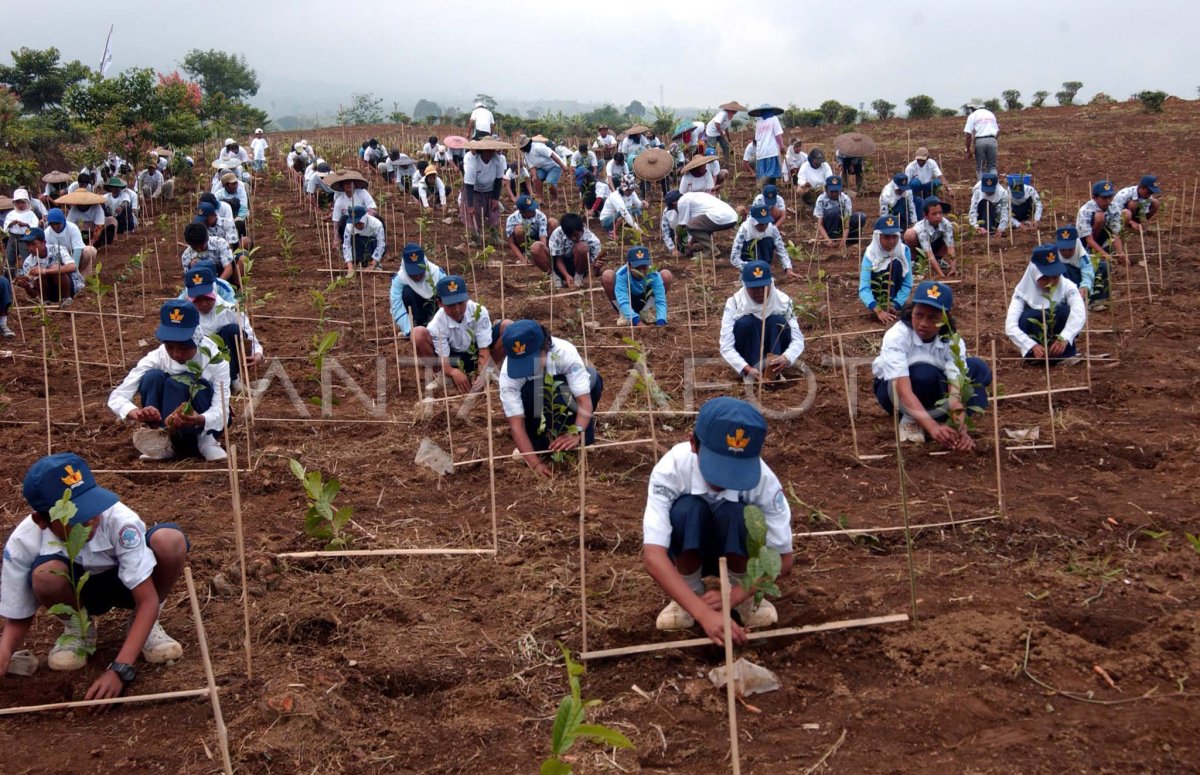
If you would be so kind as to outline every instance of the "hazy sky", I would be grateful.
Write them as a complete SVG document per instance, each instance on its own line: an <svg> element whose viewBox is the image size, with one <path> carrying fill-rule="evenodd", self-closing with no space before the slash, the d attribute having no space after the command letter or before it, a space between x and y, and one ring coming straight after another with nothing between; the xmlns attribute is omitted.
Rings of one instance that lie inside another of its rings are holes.
<svg viewBox="0 0 1200 775"><path fill-rule="evenodd" d="M1120 100L1141 89L1160 89L1189 99L1196 98L1200 71L1188 57L1200 16L1200 5L1182 0L1134 3L1111 0L1004 0L994 3L944 1L933 3L866 0L817 3L697 0L660 4L643 0L603 0L583 5L504 0L436 0L426 3L349 0L272 0L188 2L177 0L125 0L109 3L70 1L35 24L0 25L0 51L56 45L67 58L97 66L110 23L115 25L113 70L136 66L172 69L190 47L244 53L262 81L255 103L274 114L327 112L355 91L370 91L409 112L419 96L464 109L476 91L488 92L501 102L568 99L623 106L633 99L659 104L659 87L668 106L711 106L731 98L750 105L765 101L813 107L830 97L852 105L882 97L903 107L905 97L927 92L942 106L956 107L971 96L991 97L1010 87L1022 91L1026 102L1035 90L1056 91L1063 80L1082 80L1084 99L1101 90Z"/></svg>

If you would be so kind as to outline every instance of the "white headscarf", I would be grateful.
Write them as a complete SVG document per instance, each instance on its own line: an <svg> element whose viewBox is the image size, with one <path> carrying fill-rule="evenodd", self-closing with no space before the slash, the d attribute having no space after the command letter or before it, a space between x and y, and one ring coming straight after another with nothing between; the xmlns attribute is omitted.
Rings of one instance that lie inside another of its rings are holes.
<svg viewBox="0 0 1200 775"><path fill-rule="evenodd" d="M897 186L893 180L885 186L880 195L881 201L890 209L898 201L903 197L903 192Z"/></svg>
<svg viewBox="0 0 1200 775"><path fill-rule="evenodd" d="M1065 256L1059 250L1059 257L1064 263L1076 268L1081 268L1083 257L1088 255L1084 246L1081 240L1077 238L1075 248L1073 253L1070 257Z"/></svg>
<svg viewBox="0 0 1200 775"><path fill-rule="evenodd" d="M1021 299L1031 309L1037 310L1048 309L1052 302L1056 304L1065 298L1065 287L1069 280L1063 276L1057 277L1058 281L1048 296L1038 285L1036 281L1044 275L1031 261L1027 266L1025 273L1014 291L1014 296Z"/></svg>
<svg viewBox="0 0 1200 775"><path fill-rule="evenodd" d="M903 239L898 239L895 247L890 251L885 251L881 244L881 232L875 230L871 243L866 250L864 256L869 261L872 272L880 272L887 271L894 260L899 260L903 266L905 275L909 273L909 260Z"/></svg>

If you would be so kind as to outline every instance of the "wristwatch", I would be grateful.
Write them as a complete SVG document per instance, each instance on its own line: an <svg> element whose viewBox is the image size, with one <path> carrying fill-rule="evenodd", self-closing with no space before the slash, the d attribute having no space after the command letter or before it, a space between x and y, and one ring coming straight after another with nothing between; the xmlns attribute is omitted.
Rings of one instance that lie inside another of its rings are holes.
<svg viewBox="0 0 1200 775"><path fill-rule="evenodd" d="M123 684L127 685L133 683L136 677L136 672L133 666L125 663L113 661L108 665L107 669L116 673L121 680Z"/></svg>

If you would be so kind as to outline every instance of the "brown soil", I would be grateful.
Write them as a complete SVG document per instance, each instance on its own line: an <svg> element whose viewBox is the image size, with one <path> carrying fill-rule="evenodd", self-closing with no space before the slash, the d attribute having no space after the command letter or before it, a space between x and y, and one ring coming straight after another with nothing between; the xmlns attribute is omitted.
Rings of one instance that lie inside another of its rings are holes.
<svg viewBox="0 0 1200 775"><path fill-rule="evenodd" d="M1090 348L1112 362L1093 362L1091 390L1055 395L1057 449L1003 454L1007 519L919 532L913 542L920 626L895 625L757 642L743 653L780 675L782 690L752 699L762 713L739 713L744 772L801 771L846 737L826 763L836 771L1189 771L1199 759L1194 681L1200 670L1199 554L1187 541L1197 503L1197 328L1190 299L1200 288L1191 270L1198 242L1186 164L1197 147L1198 103L1173 101L1159 117L1126 105L1042 110L1002 116L1001 159L1007 171L1031 165L1051 219L1073 218L1089 181L1105 175L1122 185L1151 170L1164 182L1162 287L1154 244L1147 243L1155 303L1145 304L1145 273L1116 271L1116 303L1091 318ZM553 715L566 686L555 640L580 650L578 476L568 463L548 482L505 458L495 465L499 555L280 563L274 553L321 548L302 533L303 496L286 467L289 455L342 480L341 504L353 505L356 548L491 546L488 466L468 464L446 479L412 463L419 440L427 435L461 460L487 456L486 414L480 401L446 438L445 415L416 413L412 361L401 362L399 399L387 318L387 278L329 293L339 344L333 354L367 393L374 391L377 356L387 370L390 424L278 422L298 416L277 380L258 408L252 439L254 471L240 476L249 566L254 679L245 678L240 602L215 576L238 582L227 475L188 472L201 463L138 464L128 433L103 406L111 382L103 366L82 367L88 424L81 427L69 318L50 313L53 449L79 451L97 468L162 471L99 476L148 522L177 520L187 529L235 765L240 772L532 772L547 753ZM829 331L876 329L858 310L856 260L822 259L833 306L804 323L817 396L808 413L772 424L766 458L793 492L796 531L901 525L896 459L855 460L841 375L831 369ZM592 662L584 679L584 696L604 699L594 718L624 731L638 746L607 761L594 746L579 744L576 771L709 773L729 766L724 697L702 679L724 656L714 647ZM49 713L0 720L5 772L216 772L221 768L210 707L204 700L129 706L100 715ZM665 600L641 568L639 538L646 479L657 455L644 443L589 454L586 547L590 648L659 641L652 619ZM909 611L908 571L902 532L865 537L797 539L796 573L781 583L780 624L794 625ZM315 226L284 179L266 174L255 198L258 294L275 293L255 314L315 318L308 290L329 282ZM990 414L985 416L976 453L952 457L907 450L911 520L920 524L996 514ZM25 515L19 481L46 445L39 330L29 311L2 372L7 524ZM1008 295L1036 238L1018 234L1015 246L968 240L956 314L972 353L1015 356L1001 332ZM177 227L173 212L101 256L109 283L137 251L149 247L145 288L137 271L120 288L126 365L150 347L159 300L177 285ZM880 185L917 145L929 144L965 207L972 170L961 153L961 119L867 126L879 144L862 201L870 212ZM696 264L664 258L656 233L649 245L676 274L672 322L683 323L685 285L693 306L695 355L715 358L720 309L737 278L721 256L705 287ZM100 622L100 650L85 672L0 681L0 706L78 699L121 644L122 620L110 615ZM144 667L134 690L147 693L204 686L204 674L183 591L168 602L164 625L185 644L185 658L173 667ZM303 400L320 392L307 358L314 322L257 318L268 356L280 356ZM439 260L465 273L494 316L499 313L499 272L461 250L462 226L432 218L424 238ZM675 408L684 408L688 328L638 329L654 374ZM505 272L506 317L551 318L544 278L510 260ZM608 381L601 409L609 411L629 368L617 329L587 331L588 355ZM856 369L860 453L889 455L892 429L869 395L869 369ZM554 332L582 345L578 316L612 326L611 310L575 299L554 304ZM1051 433L1043 397L1003 402L1001 423ZM334 158L370 134L395 143L396 127L306 133ZM1004 394L1044 388L1044 372L1003 360L998 379ZM607 441L648 437L644 415L607 415L598 434ZM413 201L393 196L387 208L393 247L417 231ZM270 211L277 206L296 241L294 279L286 270ZM95 317L80 316L83 360L105 360ZM659 449L684 438L690 421L683 415L657 418ZM336 419L371 418L335 378ZM847 357L873 355L879 334L845 337ZM770 407L798 405L807 387L800 383L766 396ZM43 658L57 632L40 617L29 645ZM1048 685L1113 704L1097 704L1050 693L1022 673L1028 641L1028 670ZM105 320L114 380L124 372L112 317ZM1088 384L1079 365L1054 372L1055 387ZM810 217L799 232L790 217L783 232L796 241L812 237ZM512 449L502 422L494 428L497 457ZM810 292L806 281L786 280L781 287L796 299ZM723 367L702 366L701 379L730 382ZM245 464L244 406L238 404L236 434ZM742 174L733 201L748 202L753 182ZM829 146L831 131L804 131L804 141ZM642 410L645 395L632 391L624 408ZM817 264L802 260L797 269L816 280ZM1117 682L1113 690L1092 669L1098 664ZM697 390L697 402L723 390Z"/></svg>

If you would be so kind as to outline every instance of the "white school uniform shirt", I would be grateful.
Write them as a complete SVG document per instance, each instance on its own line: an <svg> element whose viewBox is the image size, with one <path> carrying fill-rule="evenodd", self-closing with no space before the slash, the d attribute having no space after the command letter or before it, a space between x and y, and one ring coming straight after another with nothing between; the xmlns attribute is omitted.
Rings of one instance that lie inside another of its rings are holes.
<svg viewBox="0 0 1200 775"><path fill-rule="evenodd" d="M232 207L226 202L218 199L217 206L217 225L209 229L210 235L222 238L230 245L235 245L239 243L239 239L236 226L236 221L233 214Z"/></svg>
<svg viewBox="0 0 1200 775"><path fill-rule="evenodd" d="M928 158L923 165L914 160L907 165L904 172L908 177L910 181L916 180L923 185L927 185L943 175L938 163L932 158Z"/></svg>
<svg viewBox="0 0 1200 775"><path fill-rule="evenodd" d="M212 361L219 351L213 340L205 336L200 339L196 355L193 360L203 365L201 378L209 381L212 386L214 395L210 408L202 414L204 418L204 431L221 431L225 426L225 421L229 414L230 376L228 363ZM109 396L107 406L122 420L137 407L132 400L137 391L142 376L150 370L157 369L164 371L169 377L188 373L187 364L176 363L167 353L165 345L161 345L141 359Z"/></svg>
<svg viewBox="0 0 1200 775"><path fill-rule="evenodd" d="M755 133L756 160L764 160L779 156L781 150L776 138L783 134L782 127L777 116L773 116L769 118L760 118L756 120Z"/></svg>
<svg viewBox="0 0 1200 775"><path fill-rule="evenodd" d="M902 322L896 322L884 335L879 355L872 362L872 372L874 377L888 381L909 376L911 366L920 363L928 364L942 371L949 382L958 377L959 371L954 361L950 339L937 336L930 342L924 342L910 326ZM960 337L958 353L965 361L966 355L965 346Z"/></svg>
<svg viewBox="0 0 1200 775"><path fill-rule="evenodd" d="M473 340L480 351L492 346L491 320L487 309L473 300L468 300L462 322L455 321L440 307L427 326L431 336L435 354L441 357L449 357L452 351L460 353L468 352Z"/></svg>
<svg viewBox="0 0 1200 775"><path fill-rule="evenodd" d="M402 263L400 268L393 277L390 289L389 298L392 317L401 332L407 336L413 326L403 299L403 291L405 287L412 289L419 297L427 300L434 298L437 283L445 276L444 271L430 260L426 258L426 274L419 280L415 280L405 270Z"/></svg>
<svg viewBox="0 0 1200 775"><path fill-rule="evenodd" d="M137 514L122 503L118 502L99 514L100 519L76 560L87 573L98 574L116 568L121 584L131 590L149 579L156 565L156 557L146 543L146 526ZM34 560L41 555L60 555L66 561L65 549L50 530L38 527L31 513L19 523L8 538L3 551L3 563L0 567L0 617L16 620L32 618L40 607L29 580Z"/></svg>
<svg viewBox="0 0 1200 775"><path fill-rule="evenodd" d="M757 159L756 146L755 142L752 140L747 144L743 154L743 161L754 163Z"/></svg>
<svg viewBox="0 0 1200 775"><path fill-rule="evenodd" d="M1043 205L1038 191L1032 185L1024 185L1024 195L1019 198L1010 190L1010 199L1012 206L1023 204L1031 199L1034 206L1034 210L1031 217L1033 221L1037 222L1041 220L1043 213ZM1022 223L1014 218L1013 221L1016 226Z"/></svg>
<svg viewBox="0 0 1200 775"><path fill-rule="evenodd" d="M1037 343L1021 329L1019 323L1027 306L1035 310L1042 310L1066 300L1069 307L1068 319L1059 337L1069 344L1074 342L1086 323L1087 309L1076 284L1065 276L1060 276L1048 300L1036 283L1037 278L1041 276L1040 271L1031 263L1026 266L1026 272L1014 290L1005 320L1005 333L1022 354L1028 353Z"/></svg>
<svg viewBox="0 0 1200 775"><path fill-rule="evenodd" d="M788 170L791 171L799 170L803 164L807 161L808 157L807 153L800 151L795 151L794 146L789 146L785 154Z"/></svg>
<svg viewBox="0 0 1200 775"><path fill-rule="evenodd" d="M38 257L31 251L24 260L21 269L21 274L27 274L32 268L37 267L41 269L63 268L72 267L70 275L74 292L78 294L83 288L85 283L71 252L60 246L46 244L47 253L45 257Z"/></svg>
<svg viewBox="0 0 1200 775"><path fill-rule="evenodd" d="M671 505L682 495L702 496L713 508L727 502L758 506L763 511L767 526L766 546L782 554L790 554L793 550L790 506L778 478L765 461L760 460L760 477L756 487L746 491L724 490L714 491L704 479L700 470L698 454L692 451L690 442L682 442L675 445L656 463L649 479L646 506L643 517L643 545L669 547L672 533L670 514Z"/></svg>
<svg viewBox="0 0 1200 775"><path fill-rule="evenodd" d="M768 206L773 210L778 209L785 213L787 212L786 201L783 195L777 195L774 205L768 205L765 199L765 195L761 192L757 194L752 202L751 207L762 206Z"/></svg>
<svg viewBox="0 0 1200 775"><path fill-rule="evenodd" d="M702 192L706 193L711 192L715 185L714 177L706 168L705 175L697 177L689 172L681 174L678 189L681 193Z"/></svg>
<svg viewBox="0 0 1200 775"><path fill-rule="evenodd" d="M105 225L106 221L106 215L103 206L97 204L85 208L76 206L71 206L67 212L66 217L68 223L78 226L86 224L89 230L94 227L101 227ZM7 229L7 220L5 227Z"/></svg>
<svg viewBox="0 0 1200 775"><path fill-rule="evenodd" d="M546 357L543 373L554 377L563 376L572 395L577 397L591 394L591 380L585 364L576 347L568 341L555 337L551 337L551 345ZM521 390L523 383L536 381L541 382L542 378L541 374L519 379L511 377L508 371L509 359L505 358L498 380L500 400L506 417L523 417L525 412L521 398ZM535 391L540 386L535 385Z"/></svg>
<svg viewBox="0 0 1200 775"><path fill-rule="evenodd" d="M480 106L474 109L470 115L470 121L474 122L475 130L491 134L494 123L494 117L491 111L485 107Z"/></svg>
<svg viewBox="0 0 1200 775"><path fill-rule="evenodd" d="M48 226L45 231L47 245L60 247L73 256L77 262L85 245L83 241L80 228L69 222L64 225L63 231L60 233Z"/></svg>
<svg viewBox="0 0 1200 775"><path fill-rule="evenodd" d="M787 360L788 365L792 365L803 352L805 344L803 335L800 331L791 299L772 284L764 305L752 301L744 286L727 300L723 313L719 339L719 347L722 356L738 375L748 364L736 350L734 336L734 326L737 320L747 315L753 315L761 320L775 314L783 315L787 321L791 334L791 343L783 355Z"/></svg>
<svg viewBox="0 0 1200 775"><path fill-rule="evenodd" d="M917 219L914 196L911 190L906 187L900 188L892 180L882 190L879 197L879 215L882 216L891 214L891 209L902 197L906 202L906 207L909 223L915 223Z"/></svg>
<svg viewBox="0 0 1200 775"><path fill-rule="evenodd" d="M430 208L430 196L428 180L430 176L423 176L417 183L417 189L418 195L423 207ZM440 176L434 176L436 183L434 190L434 202L442 205L446 205L446 194L445 185Z"/></svg>
<svg viewBox="0 0 1200 775"><path fill-rule="evenodd" d="M741 256L747 244L759 239L774 238L774 253L781 263L785 271L792 269L792 263L783 238L777 226L772 222L767 224L767 228L760 233L756 228L757 222L748 217L737 230L731 250L730 257L731 264L739 270L745 262Z"/></svg>
<svg viewBox="0 0 1200 775"><path fill-rule="evenodd" d="M352 196L347 196L344 191L335 191L331 214L332 222L337 223L344 216L348 216L354 207L359 206L365 207L369 211L377 210L376 202L366 189L356 188Z"/></svg>
<svg viewBox="0 0 1200 775"><path fill-rule="evenodd" d="M1138 185L1135 184L1118 190L1114 197L1112 204L1118 211L1125 209L1131 201L1135 203L1140 207L1143 201L1138 194Z"/></svg>
<svg viewBox="0 0 1200 775"><path fill-rule="evenodd" d="M384 224L377 218L369 214L364 217L364 228L359 230L354 222L348 222L344 231L343 244L343 257L345 262L353 262L353 238L357 236L376 239L376 246L371 256L371 260L376 262L381 259L386 248L386 238Z"/></svg>
<svg viewBox="0 0 1200 775"><path fill-rule="evenodd" d="M729 204L710 194L701 192L691 192L681 196L675 209L678 225L687 226L693 219L703 216L708 216L717 224L722 226L737 223L737 213Z"/></svg>
<svg viewBox="0 0 1200 775"><path fill-rule="evenodd" d="M833 174L832 169L828 162L823 162L820 167L813 168L810 160L806 158L799 168L799 175L801 184L806 184L815 189L824 189L826 179Z"/></svg>
<svg viewBox="0 0 1200 775"><path fill-rule="evenodd" d="M1081 239L1085 239L1093 233L1093 219L1095 214L1101 212L1101 208L1094 199L1090 199L1079 208L1076 225ZM1104 212L1104 221L1111 235L1115 236L1120 234L1123 224L1121 212L1116 206L1115 199Z"/></svg>
<svg viewBox="0 0 1200 775"><path fill-rule="evenodd" d="M632 228L640 228L632 213L633 210L642 208L642 203L636 192L631 192L627 197L618 190L611 193L606 198L600 213L600 217L602 221L610 217L614 220L619 216Z"/></svg>
<svg viewBox="0 0 1200 775"><path fill-rule="evenodd" d="M226 197L231 197L236 196L239 201L239 211L234 214L235 218L242 218L248 213L249 207L249 202L247 190L243 181L238 180L236 184L236 189L232 194L226 191L223 184L218 181L211 191L218 201L224 201Z"/></svg>
<svg viewBox="0 0 1200 775"><path fill-rule="evenodd" d="M830 191L825 191L815 201L813 212L814 217L820 222L826 215L835 213L844 218L852 214L853 210L853 203L849 196L843 191L838 192L837 199L830 198Z"/></svg>
<svg viewBox="0 0 1200 775"><path fill-rule="evenodd" d="M268 141L264 138L260 137L256 137L250 141L250 146L254 154L254 161L261 161L265 160L265 152L269 145Z"/></svg>
<svg viewBox="0 0 1200 775"><path fill-rule="evenodd" d="M223 268L233 263L233 255L229 243L220 237L214 237L209 234L207 248L203 251L198 251L189 246L184 250L181 256L182 267L185 271L189 269L197 262L203 260L213 260L219 267Z"/></svg>
<svg viewBox="0 0 1200 775"><path fill-rule="evenodd" d="M716 138L729 129L732 121L732 116L730 112L722 108L704 125L704 133L707 138Z"/></svg>
<svg viewBox="0 0 1200 775"><path fill-rule="evenodd" d="M210 334L216 336L218 331L225 326L231 324L238 325L241 329L245 338L251 343L251 353L255 355L263 355L263 348L254 331L247 316L240 312L236 305L225 301L219 295L212 309L208 314L200 313L200 321L198 327L199 332L206 336ZM234 357L234 353L230 352L230 358Z"/></svg>
<svg viewBox="0 0 1200 775"><path fill-rule="evenodd" d="M948 248L954 248L954 225L948 218L944 218L936 227L926 219L919 220L915 226L918 242L922 251L928 256L933 256L932 244L940 235Z"/></svg>
<svg viewBox="0 0 1200 775"><path fill-rule="evenodd" d="M999 131L998 122L994 113L986 108L978 108L969 115L964 126L964 134L974 134L976 139L998 136Z"/></svg>
<svg viewBox="0 0 1200 775"><path fill-rule="evenodd" d="M548 248L552 257L568 256L572 254L577 241L573 241L566 235L561 226L558 226L548 239ZM602 249L602 245L598 237L585 226L580 240L586 244L588 249L589 264L595 261Z"/></svg>
<svg viewBox="0 0 1200 775"><path fill-rule="evenodd" d="M998 205L998 223L994 225L995 229L1002 231L1008 228L1011 212L1011 201L1007 187L997 185L996 191L990 197L983 195L981 182L977 182L973 188L971 201L969 206L968 219L971 226L975 228L982 227L978 215L978 204L985 200Z"/></svg>
<svg viewBox="0 0 1200 775"><path fill-rule="evenodd" d="M523 226L527 237L532 235L536 231L538 235L537 239L548 239L548 217L539 209L534 211L533 218L525 218L519 210L515 210L505 219L505 237L512 237L517 226Z"/></svg>

